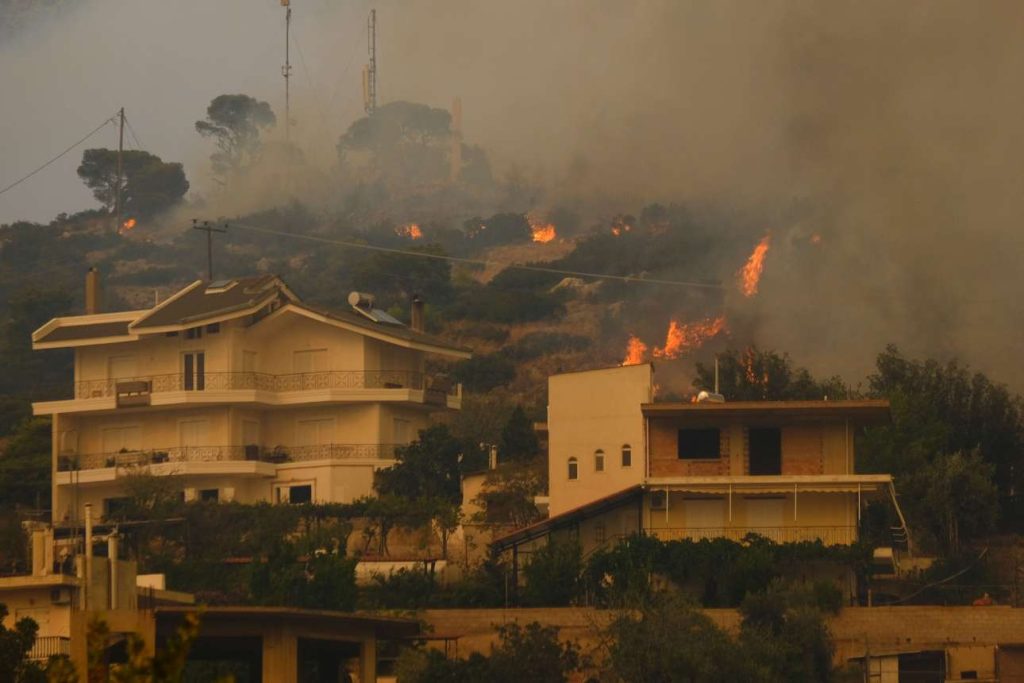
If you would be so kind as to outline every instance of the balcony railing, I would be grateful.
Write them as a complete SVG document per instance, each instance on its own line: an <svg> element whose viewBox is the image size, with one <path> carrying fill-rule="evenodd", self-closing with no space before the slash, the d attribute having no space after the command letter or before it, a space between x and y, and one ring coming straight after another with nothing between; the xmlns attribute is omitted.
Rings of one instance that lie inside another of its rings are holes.
<svg viewBox="0 0 1024 683"><path fill-rule="evenodd" d="M116 396L129 388L134 392L141 390L155 393L177 391L255 390L281 392L327 389L378 389L401 388L418 390L439 391L448 395L458 395L458 386L443 376L433 376L411 371L347 371L343 370L282 374L277 375L254 372L208 372L190 376L181 373L78 381L75 385L75 397L79 399Z"/></svg>
<svg viewBox="0 0 1024 683"><path fill-rule="evenodd" d="M857 541L857 528L852 526L791 526L763 527L744 526L740 527L665 528L652 528L647 531L662 540L676 540L687 539L696 541L706 539L724 538L735 541L740 541L749 534L755 534L777 543L789 543L819 540L826 545L848 545Z"/></svg>
<svg viewBox="0 0 1024 683"><path fill-rule="evenodd" d="M128 468L171 463L246 461L274 463L301 462L318 460L373 459L388 460L393 459L399 444L321 444L323 445L261 447L257 445L235 446L183 446L111 453L97 453L59 456L57 469L62 472L111 468Z"/></svg>
<svg viewBox="0 0 1024 683"><path fill-rule="evenodd" d="M70 639L65 637L55 636L44 636L36 638L32 648L27 655L27 659L34 661L46 661L52 656L70 656Z"/></svg>

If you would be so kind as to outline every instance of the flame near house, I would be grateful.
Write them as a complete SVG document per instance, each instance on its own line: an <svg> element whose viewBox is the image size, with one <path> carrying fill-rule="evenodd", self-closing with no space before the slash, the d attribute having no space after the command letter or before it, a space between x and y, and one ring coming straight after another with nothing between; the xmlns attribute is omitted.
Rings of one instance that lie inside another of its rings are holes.
<svg viewBox="0 0 1024 683"><path fill-rule="evenodd" d="M403 225L395 228L395 233L401 237L406 237L415 240L419 239L423 237L423 233L418 224L414 223Z"/></svg>
<svg viewBox="0 0 1024 683"><path fill-rule="evenodd" d="M642 363L648 347L645 343L641 341L638 337L631 335L627 343L626 355L621 365L625 366L630 365L637 365Z"/></svg>
<svg viewBox="0 0 1024 683"><path fill-rule="evenodd" d="M765 259L770 245L770 234L766 234L757 245L745 264L739 273L740 287L742 292L746 297L750 297L758 292L759 281L763 272Z"/></svg>
<svg viewBox="0 0 1024 683"><path fill-rule="evenodd" d="M716 318L708 318L704 320L687 323L681 323L673 319L670 323L667 333L664 347L654 349L653 354L655 358L675 359L687 352L695 350L701 346L708 340L718 335L726 329L726 322L723 315Z"/></svg>

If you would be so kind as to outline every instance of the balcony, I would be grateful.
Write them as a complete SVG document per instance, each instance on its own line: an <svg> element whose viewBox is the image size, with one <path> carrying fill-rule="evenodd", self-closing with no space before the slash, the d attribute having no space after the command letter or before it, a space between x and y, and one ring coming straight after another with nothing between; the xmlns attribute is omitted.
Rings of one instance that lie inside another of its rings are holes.
<svg viewBox="0 0 1024 683"><path fill-rule="evenodd" d="M45 663L51 656L70 656L71 652L70 643L70 638L58 636L44 636L36 638L34 644L27 654L27 659L31 661Z"/></svg>
<svg viewBox="0 0 1024 683"><path fill-rule="evenodd" d="M779 526L774 527L756 527L650 528L646 532L664 541L686 539L696 541L707 539L725 538L734 541L741 541L749 534L755 534L776 543L788 543L821 541L825 546L838 545L849 545L856 542L858 535L856 526Z"/></svg>
<svg viewBox="0 0 1024 683"><path fill-rule="evenodd" d="M113 453L98 453L58 456L57 474L91 470L130 468L168 465L168 473L175 473L175 466L205 463L264 463L272 465L323 460L393 460L399 444L321 444L321 445L261 447L257 445L223 446L184 446L161 448L143 451L124 451ZM70 483L70 478L65 474L67 480L57 483Z"/></svg>

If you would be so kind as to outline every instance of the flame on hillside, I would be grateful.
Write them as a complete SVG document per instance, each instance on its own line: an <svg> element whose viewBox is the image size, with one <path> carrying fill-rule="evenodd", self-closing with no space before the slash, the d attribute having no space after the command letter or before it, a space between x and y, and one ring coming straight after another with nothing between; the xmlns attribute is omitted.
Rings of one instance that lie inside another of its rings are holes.
<svg viewBox="0 0 1024 683"><path fill-rule="evenodd" d="M633 226L629 222L618 216L613 222L611 228L611 234L616 237L618 237L625 233L632 232Z"/></svg>
<svg viewBox="0 0 1024 683"><path fill-rule="evenodd" d="M701 346L708 340L716 336L726 329L726 322L723 315L713 319L709 318L689 323L680 323L676 320L671 320L667 333L664 347L653 349L653 355L658 358L675 359L687 352L695 350Z"/></svg>
<svg viewBox="0 0 1024 683"><path fill-rule="evenodd" d="M641 341L638 337L631 335L627 343L626 351L626 355L622 363L623 366L632 365L637 365L642 363L648 347L645 343Z"/></svg>
<svg viewBox="0 0 1024 683"><path fill-rule="evenodd" d="M759 379L755 370L755 353L753 348L747 348L744 354L744 362L745 374L747 381L752 385L761 384L766 388L769 382L769 378L767 369L763 369L761 378Z"/></svg>
<svg viewBox="0 0 1024 683"><path fill-rule="evenodd" d="M770 245L770 234L766 234L757 245L744 266L739 272L739 278L741 290L745 297L750 297L758 292L759 281L763 272L765 259Z"/></svg>
<svg viewBox="0 0 1024 683"><path fill-rule="evenodd" d="M554 224L537 218L535 216L528 214L527 218L532 234L532 241L540 243L549 243L557 237L557 232Z"/></svg>
<svg viewBox="0 0 1024 683"><path fill-rule="evenodd" d="M119 234L123 234L135 228L137 224L137 220L134 218L129 218L122 223L118 230Z"/></svg>
<svg viewBox="0 0 1024 683"><path fill-rule="evenodd" d="M822 238L820 234L815 233L810 236L809 240L811 244L816 245L820 245L822 242Z"/></svg>
<svg viewBox="0 0 1024 683"><path fill-rule="evenodd" d="M423 237L423 233L418 224L414 223L403 225L395 228L395 232L398 236L416 240Z"/></svg>

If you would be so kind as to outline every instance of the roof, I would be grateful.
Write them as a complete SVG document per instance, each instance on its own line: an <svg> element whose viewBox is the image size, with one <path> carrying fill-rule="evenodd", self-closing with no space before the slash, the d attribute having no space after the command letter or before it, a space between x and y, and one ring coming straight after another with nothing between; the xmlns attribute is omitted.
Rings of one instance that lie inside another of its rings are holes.
<svg viewBox="0 0 1024 683"><path fill-rule="evenodd" d="M35 341L46 343L58 341L69 341L118 336L129 336L129 321L117 321L115 322L89 323L56 327Z"/></svg>
<svg viewBox="0 0 1024 683"><path fill-rule="evenodd" d="M313 306L303 302L296 304L298 307L337 321L363 328L369 330L385 330L387 335L415 343L441 347L467 353L472 353L469 348L454 345L436 336L414 330L400 323L376 322L358 313L341 310L330 310Z"/></svg>
<svg viewBox="0 0 1024 683"><path fill-rule="evenodd" d="M186 325L258 307L281 295L292 300L298 300L276 276L266 275L229 281L227 286L224 281L205 282L200 279L156 306L132 323L132 329L142 331L152 328Z"/></svg>
<svg viewBox="0 0 1024 683"><path fill-rule="evenodd" d="M371 627L378 638L409 638L419 634L422 629L418 620L355 612L342 612L330 610L258 606L207 606L202 608L202 617L204 624L219 621L226 621L239 630L246 630L245 626L254 625L261 630L272 629L282 621L342 627ZM158 606L155 610L157 618L183 616L197 611L197 607L181 606Z"/></svg>
<svg viewBox="0 0 1024 683"><path fill-rule="evenodd" d="M643 488L640 483L610 495L590 502L584 505L566 511L557 515L520 529L492 541L491 545L493 549L499 551L546 535L554 531L590 517L594 515L620 506L639 496Z"/></svg>
<svg viewBox="0 0 1024 683"><path fill-rule="evenodd" d="M644 417L678 417L704 420L711 419L751 418L828 419L843 418L852 419L862 422L885 422L890 418L889 402L885 400L818 400L814 401L744 401L717 403L648 403L641 406Z"/></svg>

